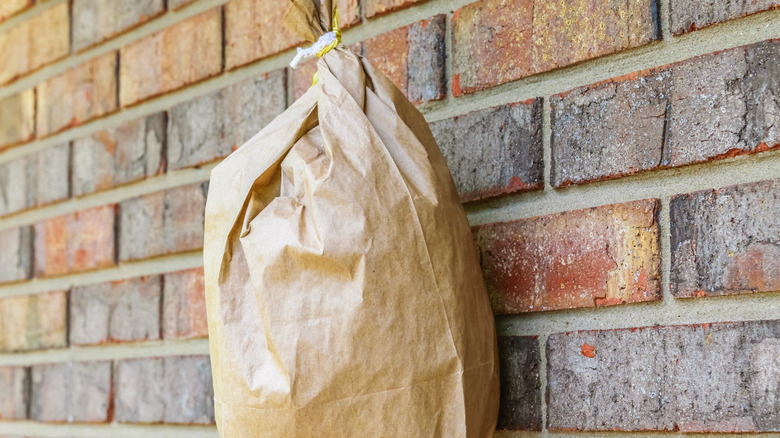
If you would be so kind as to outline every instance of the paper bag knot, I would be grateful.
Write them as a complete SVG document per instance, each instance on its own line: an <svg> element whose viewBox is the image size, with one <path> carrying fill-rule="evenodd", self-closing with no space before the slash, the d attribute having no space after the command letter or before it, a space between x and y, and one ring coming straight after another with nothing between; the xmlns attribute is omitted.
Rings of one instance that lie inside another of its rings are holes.
<svg viewBox="0 0 780 438"><path fill-rule="evenodd" d="M338 26L338 14L334 5L334 9L332 21L332 30L320 36L318 40L309 47L304 49L299 47L296 55L290 63L290 65L294 70L301 61L316 55L319 59L338 45L341 41L341 32Z"/></svg>

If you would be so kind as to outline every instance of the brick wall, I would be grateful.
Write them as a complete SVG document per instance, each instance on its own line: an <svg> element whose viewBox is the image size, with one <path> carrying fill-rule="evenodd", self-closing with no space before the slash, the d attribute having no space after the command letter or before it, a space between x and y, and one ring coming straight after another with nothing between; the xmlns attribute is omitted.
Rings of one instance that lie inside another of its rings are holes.
<svg viewBox="0 0 780 438"><path fill-rule="evenodd" d="M780 3L776 0L564 0L338 0L345 43L381 68L424 113L452 170L474 233L497 322L502 369L500 433L502 437L583 436L676 436L681 433L780 432L780 123ZM277 26L287 4L276 0L2 0L0 12L0 437L215 437L202 273L203 213L210 169L287 107L308 88L315 65L309 61L294 72L286 67L300 39Z"/></svg>

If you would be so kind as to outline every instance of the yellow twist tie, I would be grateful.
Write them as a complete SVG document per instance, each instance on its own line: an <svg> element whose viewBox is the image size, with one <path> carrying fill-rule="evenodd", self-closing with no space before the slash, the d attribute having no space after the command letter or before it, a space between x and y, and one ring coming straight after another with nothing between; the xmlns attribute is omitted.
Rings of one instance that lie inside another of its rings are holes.
<svg viewBox="0 0 780 438"><path fill-rule="evenodd" d="M338 14L336 5L334 5L332 20L332 31L335 35L336 39L328 45L321 50L316 54L317 58L320 58L333 49L338 46L341 42L341 31L338 25ZM316 85L318 81L318 72L315 72L314 77L313 75L312 85Z"/></svg>

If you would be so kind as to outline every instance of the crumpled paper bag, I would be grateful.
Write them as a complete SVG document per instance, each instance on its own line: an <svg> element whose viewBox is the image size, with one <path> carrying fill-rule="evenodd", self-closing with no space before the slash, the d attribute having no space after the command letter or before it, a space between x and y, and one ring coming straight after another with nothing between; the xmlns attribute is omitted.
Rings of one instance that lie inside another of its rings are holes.
<svg viewBox="0 0 780 438"><path fill-rule="evenodd" d="M492 437L500 399L494 321L468 223L448 169L424 118L393 84L364 59L340 45L318 60L319 82L277 118L213 170L206 209L204 262L217 426L221 437ZM300 34L312 42L329 29L331 4L326 0L321 8L311 0L294 0L289 19Z"/></svg>

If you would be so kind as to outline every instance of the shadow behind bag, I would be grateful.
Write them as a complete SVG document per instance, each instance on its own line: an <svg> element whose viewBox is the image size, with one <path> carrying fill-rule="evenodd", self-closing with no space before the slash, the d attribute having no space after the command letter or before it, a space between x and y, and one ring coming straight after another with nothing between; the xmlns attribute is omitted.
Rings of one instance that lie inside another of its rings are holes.
<svg viewBox="0 0 780 438"><path fill-rule="evenodd" d="M318 60L318 83L265 128L213 170L206 209L204 262L217 426L221 437L491 437L498 413L499 390L494 321L470 230L448 169L424 118L390 81L365 60L340 45ZM330 28L330 0L321 9L310 0L295 0L288 19L299 33L313 42Z"/></svg>

